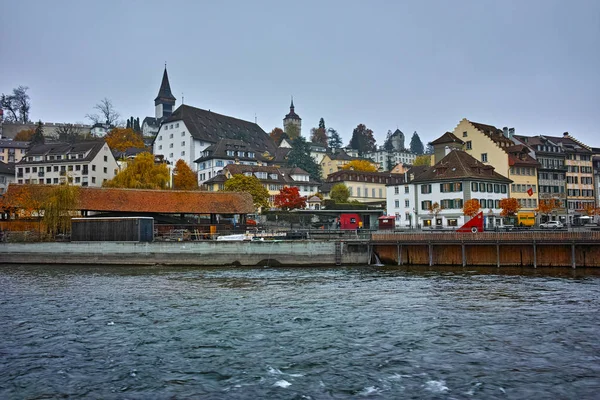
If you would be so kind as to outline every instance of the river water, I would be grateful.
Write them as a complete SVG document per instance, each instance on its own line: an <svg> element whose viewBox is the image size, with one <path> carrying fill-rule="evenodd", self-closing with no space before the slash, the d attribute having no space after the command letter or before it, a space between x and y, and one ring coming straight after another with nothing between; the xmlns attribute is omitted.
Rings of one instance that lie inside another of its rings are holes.
<svg viewBox="0 0 600 400"><path fill-rule="evenodd" d="M0 266L0 399L92 398L113 399L335 399L339 398L492 399L593 399L600 394L600 276L599 271L479 269L447 269L439 271L388 267L256 269L214 268Z"/></svg>

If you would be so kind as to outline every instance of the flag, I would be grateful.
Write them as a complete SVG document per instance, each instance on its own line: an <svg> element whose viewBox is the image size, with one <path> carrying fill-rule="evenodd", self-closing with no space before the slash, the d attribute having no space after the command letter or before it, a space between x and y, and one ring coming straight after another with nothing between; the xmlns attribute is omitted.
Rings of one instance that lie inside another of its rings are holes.
<svg viewBox="0 0 600 400"><path fill-rule="evenodd" d="M532 194L534 193L532 188L531 187L527 190L527 194L530 196L534 195Z"/></svg>

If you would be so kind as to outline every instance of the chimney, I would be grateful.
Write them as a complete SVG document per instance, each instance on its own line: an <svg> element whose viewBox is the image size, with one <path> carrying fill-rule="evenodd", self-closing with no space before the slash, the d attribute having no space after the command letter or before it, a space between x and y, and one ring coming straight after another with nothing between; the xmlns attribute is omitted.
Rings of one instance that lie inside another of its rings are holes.
<svg viewBox="0 0 600 400"><path fill-rule="evenodd" d="M445 151L444 155L448 155L450 153L451 149L449 146L445 146Z"/></svg>
<svg viewBox="0 0 600 400"><path fill-rule="evenodd" d="M564 132L563 135L563 137L568 137L569 136L569 132Z"/></svg>
<svg viewBox="0 0 600 400"><path fill-rule="evenodd" d="M508 127L503 127L503 135L508 138L509 136L509 132Z"/></svg>
<svg viewBox="0 0 600 400"><path fill-rule="evenodd" d="M515 133L515 128L509 128L508 131L508 138L512 139Z"/></svg>

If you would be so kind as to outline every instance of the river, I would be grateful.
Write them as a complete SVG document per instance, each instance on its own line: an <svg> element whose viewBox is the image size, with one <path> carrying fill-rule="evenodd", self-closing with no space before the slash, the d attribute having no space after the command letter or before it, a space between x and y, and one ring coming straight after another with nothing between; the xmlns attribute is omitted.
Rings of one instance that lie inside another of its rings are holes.
<svg viewBox="0 0 600 400"><path fill-rule="evenodd" d="M344 398L421 399L593 399L600 393L600 271L460 268L436 270L389 267L332 268L212 268L0 266L0 399L184 399L340 399Z"/></svg>

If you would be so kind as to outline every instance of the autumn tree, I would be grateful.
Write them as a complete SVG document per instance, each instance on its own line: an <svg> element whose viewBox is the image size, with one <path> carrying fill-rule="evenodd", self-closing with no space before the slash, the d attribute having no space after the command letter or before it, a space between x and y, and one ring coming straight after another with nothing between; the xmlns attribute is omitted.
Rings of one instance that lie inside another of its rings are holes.
<svg viewBox="0 0 600 400"><path fill-rule="evenodd" d="M145 147L142 136L141 134L134 132L134 130L130 128L114 128L106 135L105 140L108 145L111 149L116 150L124 151L129 148L143 148Z"/></svg>
<svg viewBox="0 0 600 400"><path fill-rule="evenodd" d="M117 112L111 100L104 98L100 102L96 104L93 108L99 112L96 114L86 114L86 117L94 123L108 124L110 126L115 126L119 125L120 113Z"/></svg>
<svg viewBox="0 0 600 400"><path fill-rule="evenodd" d="M521 206L518 200L514 198L506 198L499 201L499 205L502 210L500 215L503 217L514 217L517 213L521 207Z"/></svg>
<svg viewBox="0 0 600 400"><path fill-rule="evenodd" d="M290 167L298 167L308 172L311 179L318 181L321 179L321 168L320 164L316 163L312 156L310 155L311 149L309 143L301 136L293 140L291 149L287 155L287 165Z"/></svg>
<svg viewBox="0 0 600 400"><path fill-rule="evenodd" d="M437 219L438 216L444 208L439 204L439 203L435 202L434 203L430 205L428 210L431 215L435 218Z"/></svg>
<svg viewBox="0 0 600 400"><path fill-rule="evenodd" d="M223 191L244 192L249 193L252 197L254 206L258 209L262 207L269 208L269 193L256 176L246 176L242 174L235 174L225 182Z"/></svg>
<svg viewBox="0 0 600 400"><path fill-rule="evenodd" d="M287 211L294 209L302 209L306 207L306 197L300 195L298 187L285 187L280 190L279 194L275 196L274 205L278 208Z"/></svg>
<svg viewBox="0 0 600 400"><path fill-rule="evenodd" d="M347 202L349 197L350 197L350 193L348 188L345 184L341 183L338 183L331 188L329 196L331 200L335 201L337 203L345 203Z"/></svg>
<svg viewBox="0 0 600 400"><path fill-rule="evenodd" d="M600 208L595 206L595 204L591 203L587 203L589 204L585 204L583 209L587 216L593 217L594 216L600 215Z"/></svg>
<svg viewBox="0 0 600 400"><path fill-rule="evenodd" d="M50 234L54 236L58 233L71 232L71 215L76 208L79 200L79 187L66 184L56 186L51 189L48 196L43 203L44 211L43 220Z"/></svg>
<svg viewBox="0 0 600 400"><path fill-rule="evenodd" d="M127 162L126 168L121 171L111 180L102 185L111 188L124 188L153 189L158 190L167 188L169 183L170 173L165 163L155 164L153 155L147 152L144 152L137 155L134 159Z"/></svg>
<svg viewBox="0 0 600 400"><path fill-rule="evenodd" d="M44 130L42 121L40 119L37 124L35 131L31 139L31 145L36 145L43 144L45 143Z"/></svg>
<svg viewBox="0 0 600 400"><path fill-rule="evenodd" d="M471 199L464 202L463 211L464 215L468 216L472 218L476 216L480 211L481 207L479 201L476 199Z"/></svg>
<svg viewBox="0 0 600 400"><path fill-rule="evenodd" d="M198 182L196 173L192 170L184 160L180 159L176 163L174 170L173 181L173 188L177 190L198 190Z"/></svg>
<svg viewBox="0 0 600 400"><path fill-rule="evenodd" d="M22 130L17 133L13 140L16 141L23 141L30 142L32 138L35 133L35 129L25 129L27 130Z"/></svg>
<svg viewBox="0 0 600 400"><path fill-rule="evenodd" d="M338 132L333 128L329 128L327 129L328 139L328 144L330 148L334 149L338 149L342 147L343 143L341 138Z"/></svg>
<svg viewBox="0 0 600 400"><path fill-rule="evenodd" d="M431 156L429 155L420 155L416 157L412 165L415 166L430 166L431 164Z"/></svg>
<svg viewBox="0 0 600 400"><path fill-rule="evenodd" d="M286 137L287 137L284 131L281 128L275 127L269 134L270 137L277 146L281 143L285 136Z"/></svg>
<svg viewBox="0 0 600 400"><path fill-rule="evenodd" d="M354 149L358 150L359 154L361 155L367 152L373 151L377 148L375 147L376 141L373 135L373 131L369 129L363 124L359 124L353 131L352 137L349 143L349 146Z"/></svg>
<svg viewBox="0 0 600 400"><path fill-rule="evenodd" d="M376 167L371 161L367 160L352 160L342 167L343 170L350 170L366 172L377 172L377 168Z"/></svg>
<svg viewBox="0 0 600 400"><path fill-rule="evenodd" d="M535 211L539 213L548 216L554 211L560 208L560 202L556 199L541 199L539 202L538 207Z"/></svg>
<svg viewBox="0 0 600 400"><path fill-rule="evenodd" d="M412 136L411 138L410 145L410 151L415 154L420 155L424 154L424 146L417 132L415 131Z"/></svg>
<svg viewBox="0 0 600 400"><path fill-rule="evenodd" d="M293 124L287 124L289 125L285 126L285 131L286 135L291 139L289 140L294 140L300 136L300 130L297 125Z"/></svg>
<svg viewBox="0 0 600 400"><path fill-rule="evenodd" d="M327 134L324 128L312 128L311 130L311 134L310 138L311 142L317 143L322 145L326 147L328 142L328 139Z"/></svg>
<svg viewBox="0 0 600 400"><path fill-rule="evenodd" d="M5 112L4 119L8 122L16 122L25 123L29 122L29 113L31 105L29 96L27 93L28 87L24 86L20 86L12 90L12 94L4 95L3 93L0 97L0 106Z"/></svg>

